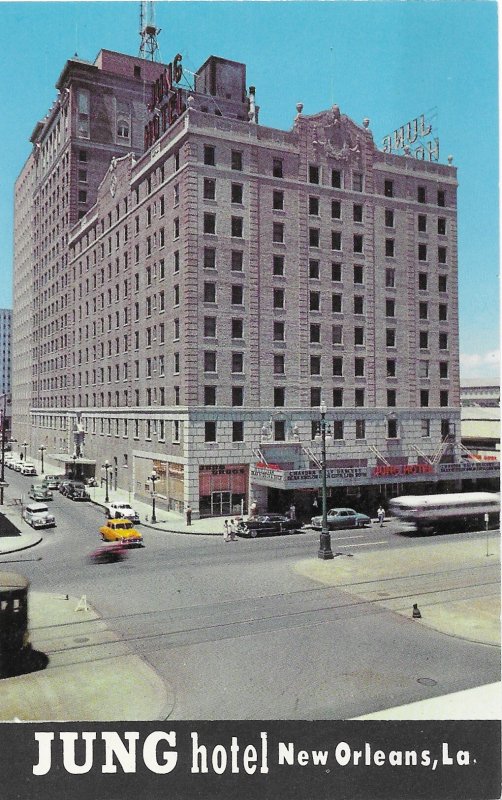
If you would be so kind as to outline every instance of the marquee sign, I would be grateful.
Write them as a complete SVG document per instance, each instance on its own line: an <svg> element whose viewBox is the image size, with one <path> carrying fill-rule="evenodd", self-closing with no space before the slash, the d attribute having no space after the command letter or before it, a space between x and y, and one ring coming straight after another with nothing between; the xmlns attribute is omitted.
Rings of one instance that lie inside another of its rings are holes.
<svg viewBox="0 0 502 800"><path fill-rule="evenodd" d="M157 80L153 83L150 101L147 106L148 110L152 115L144 130L144 139L145 149L149 149L154 142L161 136L186 109L184 90L177 85L181 79L183 73L181 64L182 56L178 52L172 63L168 64Z"/></svg>
<svg viewBox="0 0 502 800"><path fill-rule="evenodd" d="M391 134L384 137L382 143L382 148L384 152L389 153L395 152L400 153L401 151L412 153L417 160L439 161L439 138L435 137L430 138L433 131L431 122L426 122L424 113L418 117L402 125Z"/></svg>

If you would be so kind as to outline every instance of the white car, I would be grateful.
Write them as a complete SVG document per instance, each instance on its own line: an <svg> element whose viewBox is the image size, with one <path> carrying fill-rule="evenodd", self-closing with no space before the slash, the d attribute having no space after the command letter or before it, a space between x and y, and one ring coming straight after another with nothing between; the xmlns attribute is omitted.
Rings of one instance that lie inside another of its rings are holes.
<svg viewBox="0 0 502 800"><path fill-rule="evenodd" d="M34 503L27 505L23 511L23 519L35 529L49 527L54 527L56 524L55 517L50 513L47 505L42 503Z"/></svg>
<svg viewBox="0 0 502 800"><path fill-rule="evenodd" d="M105 513L109 519L127 519L135 522L139 522L139 514L129 505L131 504L121 501L115 501L108 504L105 509Z"/></svg>
<svg viewBox="0 0 502 800"><path fill-rule="evenodd" d="M33 464L25 462L21 468L21 474L24 475L37 475L37 472L35 467Z"/></svg>

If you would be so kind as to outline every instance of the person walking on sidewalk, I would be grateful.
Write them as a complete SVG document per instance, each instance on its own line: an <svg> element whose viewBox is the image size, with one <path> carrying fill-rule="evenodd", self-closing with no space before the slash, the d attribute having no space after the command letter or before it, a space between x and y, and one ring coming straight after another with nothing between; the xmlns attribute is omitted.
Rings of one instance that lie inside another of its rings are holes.
<svg viewBox="0 0 502 800"><path fill-rule="evenodd" d="M192 522L192 510L190 506L188 505L186 509L186 524L187 526L191 526Z"/></svg>
<svg viewBox="0 0 502 800"><path fill-rule="evenodd" d="M380 504L377 511L377 518L380 525L380 527L382 527L384 523L385 515L385 511L381 503Z"/></svg>
<svg viewBox="0 0 502 800"><path fill-rule="evenodd" d="M230 528L229 523L227 519L225 519L224 522L224 530L223 537L225 542L231 541L230 540Z"/></svg>

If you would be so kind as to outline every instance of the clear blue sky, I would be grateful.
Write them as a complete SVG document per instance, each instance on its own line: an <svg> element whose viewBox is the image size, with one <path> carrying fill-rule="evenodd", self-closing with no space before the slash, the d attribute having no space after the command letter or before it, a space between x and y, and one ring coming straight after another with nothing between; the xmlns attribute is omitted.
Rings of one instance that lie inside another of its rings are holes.
<svg viewBox="0 0 502 800"><path fill-rule="evenodd" d="M156 2L156 13L162 60L169 61L179 50L185 66L195 71L211 53L247 63L247 83L256 85L261 124L288 129L292 124L297 101L304 102L304 113L314 113L335 103L358 122L369 116L376 142L380 144L383 136L421 113L437 107L437 130L441 146L441 162L451 153L459 170L459 238L460 318L463 377L498 375L498 280L499 258L498 165L497 7L495 1L418 2L309 2ZM0 307L11 307L13 184L30 150L29 138L36 120L43 117L56 97L55 83L67 58L77 54L91 61L102 47L137 55L139 46L139 2L0 2L0 50L2 57L0 88Z"/></svg>

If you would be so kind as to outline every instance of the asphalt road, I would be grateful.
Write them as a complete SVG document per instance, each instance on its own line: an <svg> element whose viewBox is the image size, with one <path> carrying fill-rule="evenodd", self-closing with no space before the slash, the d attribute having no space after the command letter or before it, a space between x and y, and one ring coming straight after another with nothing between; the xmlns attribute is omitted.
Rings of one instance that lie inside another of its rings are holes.
<svg viewBox="0 0 502 800"><path fill-rule="evenodd" d="M176 700L170 719L273 719L346 718L499 680L499 650L459 639L416 625L375 603L367 602L340 587L325 586L294 570L298 561L317 556L319 536L313 531L281 537L269 537L225 543L223 537L170 534L143 528L145 548L130 551L126 562L98 566L89 562L87 555L100 544L97 532L103 521L103 511L90 504L72 502L55 492L51 506L59 525L45 534L42 545L1 562L29 577L33 589L80 596L84 595L132 650L143 656L171 686ZM334 533L333 552L356 558L357 552L386 549L391 557L405 546L409 553L429 547L430 537L399 536L394 525ZM478 577L458 569L455 575L428 576L434 584L468 588ZM8 471L8 496L19 496L33 481ZM452 539L480 536L484 534L455 534Z"/></svg>

